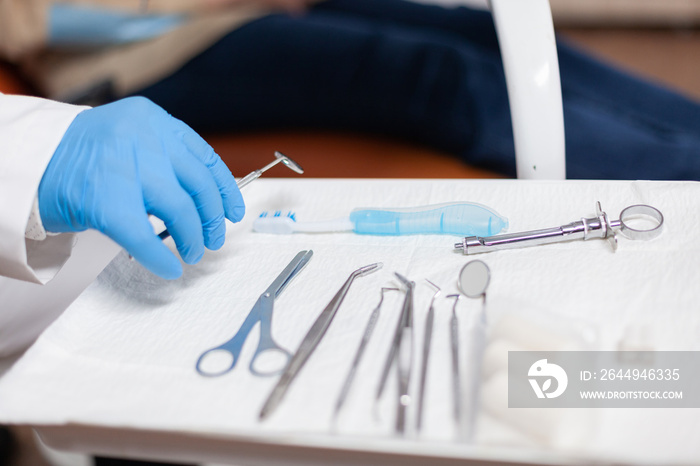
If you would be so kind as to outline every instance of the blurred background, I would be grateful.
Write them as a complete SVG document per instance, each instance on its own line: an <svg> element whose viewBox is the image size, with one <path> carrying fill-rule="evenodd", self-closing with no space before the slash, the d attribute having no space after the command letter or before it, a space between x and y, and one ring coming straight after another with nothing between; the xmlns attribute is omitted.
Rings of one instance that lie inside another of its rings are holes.
<svg viewBox="0 0 700 466"><path fill-rule="evenodd" d="M700 0L550 0L556 30L560 37L601 59L618 67L675 90L700 102ZM277 133L266 135L247 135L231 137L208 135L207 139L228 163L228 154L232 154L230 166L234 169L233 153L266 154L263 158L251 157L235 173L246 173L265 163L272 151L282 148L307 168L307 176L320 177L445 178L504 178L500 174L467 165L446 154L393 141L342 134L323 134ZM435 3L449 6L464 5L486 9L488 0L419 0L423 3ZM350 162L341 166L327 164L329 153ZM294 174L277 172L270 176L291 176Z"/></svg>
<svg viewBox="0 0 700 466"><path fill-rule="evenodd" d="M605 61L673 89L695 100L700 100L700 0L550 0L558 36ZM251 134L207 134L203 135L229 166L236 177L268 164L275 150L280 150L301 163L308 177L393 178L504 178L501 174L467 165L448 154L398 141L352 134L295 131ZM11 66L0 61L0 90L9 93L31 92ZM462 4L480 8L487 8L487 0L415 0L454 6ZM269 176L295 176L290 171L275 168ZM344 164L332 164L329 159L343 157Z"/></svg>
<svg viewBox="0 0 700 466"><path fill-rule="evenodd" d="M600 58L619 67L674 89L700 102L700 0L550 0L556 28L559 36ZM501 177L496 174L466 166L448 155L394 141L346 134L277 133L273 134L204 135L229 164L235 174L243 174L260 167L271 159L274 150L281 150L303 163L310 177L383 177L468 178ZM15 427L0 432L0 465L17 466L48 466L48 462L42 458L34 443L31 429L22 427ZM0 90L11 93L24 91L21 79L8 64L0 63ZM430 2L450 5L465 4L480 7L486 7L486 0L431 0ZM346 155L345 160L354 160L353 164L340 167L328 163L328 153L336 155ZM59 464L82 466L81 460L65 458ZM288 171L280 169L269 176L288 176ZM367 165L372 167L372 175L368 175Z"/></svg>

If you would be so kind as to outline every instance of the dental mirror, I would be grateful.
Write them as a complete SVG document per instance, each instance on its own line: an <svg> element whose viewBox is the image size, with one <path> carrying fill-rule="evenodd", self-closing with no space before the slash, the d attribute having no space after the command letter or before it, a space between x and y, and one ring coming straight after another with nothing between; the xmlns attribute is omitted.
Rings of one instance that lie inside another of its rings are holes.
<svg viewBox="0 0 700 466"><path fill-rule="evenodd" d="M461 292L466 296L470 298L478 298L482 297L485 302L485 293L490 281L490 269L482 260L474 260L467 263L460 271L458 279L458 286Z"/></svg>
<svg viewBox="0 0 700 466"><path fill-rule="evenodd" d="M296 162L287 156L275 150L275 160L269 163L261 169L255 170L244 177L236 180L237 187L241 189L253 181L257 179L266 171L281 162L291 170L299 174L303 174L304 172L303 168ZM161 240L164 240L170 237L170 233L166 228L158 235ZM130 254L129 258L133 259Z"/></svg>
<svg viewBox="0 0 700 466"><path fill-rule="evenodd" d="M287 156L283 154L278 151L274 154L277 159L281 160L282 163L295 172L299 174L303 174L304 172L303 168L296 162Z"/></svg>
<svg viewBox="0 0 700 466"><path fill-rule="evenodd" d="M299 174L303 174L304 172L303 168L296 162L287 156L275 150L275 160L274 160L262 168L254 171L242 178L236 181L238 188L240 189L261 176L266 171L281 162L282 163L293 171Z"/></svg>

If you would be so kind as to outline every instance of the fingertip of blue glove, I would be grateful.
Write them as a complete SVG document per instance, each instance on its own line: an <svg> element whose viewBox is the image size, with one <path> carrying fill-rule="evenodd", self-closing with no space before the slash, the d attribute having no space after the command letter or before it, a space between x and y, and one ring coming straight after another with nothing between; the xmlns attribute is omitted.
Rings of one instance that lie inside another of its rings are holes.
<svg viewBox="0 0 700 466"><path fill-rule="evenodd" d="M197 248L197 250L190 250L185 252L179 251L182 258L184 262L191 265L196 264L202 259L204 253L203 248L201 249Z"/></svg>
<svg viewBox="0 0 700 466"><path fill-rule="evenodd" d="M140 261L143 266L151 272L160 277L167 280L173 280L182 276L183 270L181 263L172 253L168 252L169 257L166 256L161 258L158 262L151 262L147 264L141 261Z"/></svg>
<svg viewBox="0 0 700 466"><path fill-rule="evenodd" d="M212 250L216 250L220 249L223 245L225 241L226 226L223 221L215 230L207 233L205 230L205 244L208 249Z"/></svg>
<svg viewBox="0 0 700 466"><path fill-rule="evenodd" d="M226 211L226 218L232 222L236 223L242 220L245 214L246 209L244 205L236 205L232 206L227 206Z"/></svg>
<svg viewBox="0 0 700 466"><path fill-rule="evenodd" d="M183 275L183 270L181 264L176 260L175 264L170 266L171 267L164 268L155 273L164 279L169 280L174 280L179 278Z"/></svg>

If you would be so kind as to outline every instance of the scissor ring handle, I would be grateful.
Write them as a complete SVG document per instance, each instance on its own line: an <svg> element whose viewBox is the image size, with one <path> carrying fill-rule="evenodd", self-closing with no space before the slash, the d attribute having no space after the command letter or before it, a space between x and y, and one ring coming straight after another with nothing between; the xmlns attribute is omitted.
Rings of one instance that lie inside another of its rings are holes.
<svg viewBox="0 0 700 466"><path fill-rule="evenodd" d="M622 210L620 214L620 231L626 238L634 240L650 240L656 238L661 234L664 220L663 215L659 210L649 205L640 204L629 206ZM631 228L626 222L636 216L643 216L653 219L657 225L647 229Z"/></svg>
<svg viewBox="0 0 700 466"><path fill-rule="evenodd" d="M257 376L273 376L281 374L288 364L292 356L290 352L283 348L274 344L264 347L259 346L258 349L252 358L249 367L251 373ZM277 368L269 370L261 370L256 367L256 362L261 355L265 353L269 353L271 352L276 352L284 356L284 362Z"/></svg>
<svg viewBox="0 0 700 466"><path fill-rule="evenodd" d="M226 347L226 345L222 345L210 349L202 353L199 357L196 364L196 370L200 375L210 377L217 377L225 374L231 371L235 366L238 360L238 354L236 354ZM214 371L206 369L206 365L202 365L206 358L215 353L227 353L231 358L231 362L229 365L221 366L224 368Z"/></svg>

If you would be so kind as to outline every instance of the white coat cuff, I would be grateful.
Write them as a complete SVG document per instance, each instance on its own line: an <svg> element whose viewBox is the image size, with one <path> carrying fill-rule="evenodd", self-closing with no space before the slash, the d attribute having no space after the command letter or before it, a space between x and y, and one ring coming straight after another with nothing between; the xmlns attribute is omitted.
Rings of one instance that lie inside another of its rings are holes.
<svg viewBox="0 0 700 466"><path fill-rule="evenodd" d="M49 237L42 242L25 238L25 232L40 181L48 164L63 136L77 114L86 108L33 97L0 94L0 146L2 150L0 157L0 274L12 278L38 283L45 283L58 271L70 254L73 239L72 235Z"/></svg>
<svg viewBox="0 0 700 466"><path fill-rule="evenodd" d="M41 220L39 209L38 198L35 197L31 212L25 230L25 238L32 240L39 241L46 239L47 233Z"/></svg>

